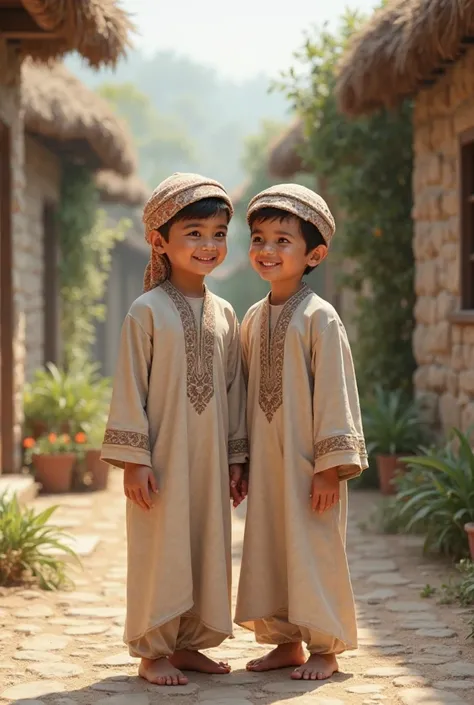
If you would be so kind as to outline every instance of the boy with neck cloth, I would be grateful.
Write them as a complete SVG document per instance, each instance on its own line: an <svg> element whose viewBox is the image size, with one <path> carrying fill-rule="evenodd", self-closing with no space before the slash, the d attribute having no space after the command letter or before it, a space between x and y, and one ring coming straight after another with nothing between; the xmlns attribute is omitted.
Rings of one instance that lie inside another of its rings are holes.
<svg viewBox="0 0 474 705"><path fill-rule="evenodd" d="M243 321L241 335L244 364L248 377L248 425L250 445L249 499L235 622L254 631L257 642L275 646L265 657L251 661L246 668L255 672L293 666L293 679L326 679L338 670L337 654L358 647L355 611L345 549L347 505L347 480L359 475L368 465L361 421L357 385L348 339L343 325L335 309L304 284L301 278L324 260L335 231L334 219L322 197L308 189L294 184L284 184L264 190L250 201L247 218L251 230L250 261L257 273L272 286L270 295L250 308ZM309 658L304 654L303 643L308 647Z"/></svg>
<svg viewBox="0 0 474 705"><path fill-rule="evenodd" d="M205 288L204 278L225 259L228 224L234 209L224 188L214 180L193 174L175 174L158 185L145 206L143 219L152 254L144 276L144 293L132 305L123 325L111 406L102 451L102 460L124 469L124 491L127 498L127 528L128 564L125 640L132 656L140 658L139 674L153 684L173 686L187 684L186 670L225 674L230 670L226 663L216 663L199 652L217 646L233 632L230 605L231 571L231 542L230 495L235 507L247 494L242 470L248 456L245 416L245 386L241 370L241 353L238 321L231 306Z"/></svg>

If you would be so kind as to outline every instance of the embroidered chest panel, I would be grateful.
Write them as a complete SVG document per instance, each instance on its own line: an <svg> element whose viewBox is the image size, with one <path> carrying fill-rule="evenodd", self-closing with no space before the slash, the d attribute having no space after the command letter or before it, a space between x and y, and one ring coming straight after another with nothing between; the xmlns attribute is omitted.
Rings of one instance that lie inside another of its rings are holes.
<svg viewBox="0 0 474 705"><path fill-rule="evenodd" d="M201 326L199 331L193 310L186 299L169 281L165 281L161 286L175 304L181 319L184 335L187 375L187 396L190 403L198 414L202 414L214 395L214 349L216 326L214 302L206 288L204 297Z"/></svg>
<svg viewBox="0 0 474 705"><path fill-rule="evenodd" d="M282 310L273 331L270 330L270 309L269 296L264 302L261 315L260 330L260 369L259 406L270 423L283 402L283 375L285 340L289 324L296 309L313 291L305 284L294 296L287 301Z"/></svg>

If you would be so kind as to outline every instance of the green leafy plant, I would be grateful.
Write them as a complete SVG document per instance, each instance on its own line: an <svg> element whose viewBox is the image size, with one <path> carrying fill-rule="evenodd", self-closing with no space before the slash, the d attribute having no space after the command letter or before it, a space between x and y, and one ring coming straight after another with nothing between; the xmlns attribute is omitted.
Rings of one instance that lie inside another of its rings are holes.
<svg viewBox="0 0 474 705"><path fill-rule="evenodd" d="M368 453L391 455L414 452L426 437L426 431L418 410L416 403L406 397L402 390L389 390L377 385L372 398L363 405L363 423Z"/></svg>
<svg viewBox="0 0 474 705"><path fill-rule="evenodd" d="M103 299L112 261L112 251L117 241L122 241L131 223L125 219L116 224L108 225L105 212L97 209L98 205L97 191L90 171L81 166L69 164L63 174L60 207L58 215L61 237L61 251L60 274L62 307L61 312L61 327L64 344L64 366L68 369L79 369L88 360L92 346L95 340L95 322L104 319L106 311Z"/></svg>
<svg viewBox="0 0 474 705"><path fill-rule="evenodd" d="M468 540L463 526L468 522L474 521L474 454L467 436L457 429L453 430L456 443L448 443L443 449L426 451L424 455L404 459L410 470L399 489L396 500L400 509L400 516L407 518L407 530L422 528L426 536L425 551L433 551L458 558L466 557L468 553Z"/></svg>
<svg viewBox="0 0 474 705"><path fill-rule="evenodd" d="M67 565L65 558L69 556L75 563L80 564L79 560L74 551L66 544L67 535L48 522L58 507L51 507L39 514L30 508L22 508L19 504L17 498L3 493L0 497L0 585L5 586L36 580L43 589L58 589L70 584L67 574Z"/></svg>
<svg viewBox="0 0 474 705"><path fill-rule="evenodd" d="M437 590L437 589L429 584L426 584L422 590L420 592L420 597L425 598L423 599L428 599L432 597L436 594Z"/></svg>
<svg viewBox="0 0 474 705"><path fill-rule="evenodd" d="M100 376L98 365L86 363L79 368L67 371L49 363L46 368L37 370L31 383L25 385L24 394L24 412L27 431L33 434L36 424L42 426L42 431L67 432L74 434L80 431L88 432L93 425L104 424L109 404L111 389L110 380Z"/></svg>
<svg viewBox="0 0 474 705"><path fill-rule="evenodd" d="M341 276L341 283L356 293L356 311L355 320L357 335L353 348L360 389L371 389L376 382L390 389L402 389L410 395L415 364L412 350L413 312L415 302L412 205L413 142L412 137L412 104L407 100L399 110L378 112L360 119L349 119L338 111L335 91L337 64L350 36L359 28L364 18L360 14L347 12L336 32L324 27L309 32L302 48L295 56L295 65L283 76L281 86L303 121L308 140L299 151L305 164L318 180L318 187L331 203L336 214L337 232L331 257L351 262L351 273Z"/></svg>

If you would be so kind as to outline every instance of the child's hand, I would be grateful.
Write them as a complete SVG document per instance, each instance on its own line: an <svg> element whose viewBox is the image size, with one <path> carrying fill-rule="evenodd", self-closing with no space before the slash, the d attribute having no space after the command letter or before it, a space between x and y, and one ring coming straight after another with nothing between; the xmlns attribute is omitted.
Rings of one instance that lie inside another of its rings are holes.
<svg viewBox="0 0 474 705"><path fill-rule="evenodd" d="M124 473L124 492L127 498L146 511L149 511L154 505L150 493L150 488L154 494L158 493L156 482L152 469L148 466L126 463Z"/></svg>
<svg viewBox="0 0 474 705"><path fill-rule="evenodd" d="M338 469L335 467L313 475L311 491L310 494L312 510L321 514L334 506L339 502L340 496Z"/></svg>
<svg viewBox="0 0 474 705"><path fill-rule="evenodd" d="M233 501L233 507L236 508L246 498L248 491L248 480L245 471L244 465L240 464L233 464L229 466L230 496Z"/></svg>

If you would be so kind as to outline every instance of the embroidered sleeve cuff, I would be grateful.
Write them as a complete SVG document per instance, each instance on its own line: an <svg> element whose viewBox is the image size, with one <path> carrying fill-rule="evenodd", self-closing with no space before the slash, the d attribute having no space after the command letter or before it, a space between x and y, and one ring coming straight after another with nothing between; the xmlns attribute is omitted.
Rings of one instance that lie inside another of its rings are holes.
<svg viewBox="0 0 474 705"><path fill-rule="evenodd" d="M357 476L368 466L367 454L363 437L348 436L336 436L324 439L315 444L315 451L314 472L317 473L324 471L330 468L339 467L339 476L341 480L347 480Z"/></svg>
<svg viewBox="0 0 474 705"><path fill-rule="evenodd" d="M143 465L152 466L149 439L148 435L137 432L113 429L107 429L105 433L103 447L102 445L101 459L108 464L124 469L126 463L133 463Z"/></svg>
<svg viewBox="0 0 474 705"><path fill-rule="evenodd" d="M249 448L247 439L238 439L234 440L229 440L228 447L228 460L229 464L235 464L246 463L249 459Z"/></svg>

